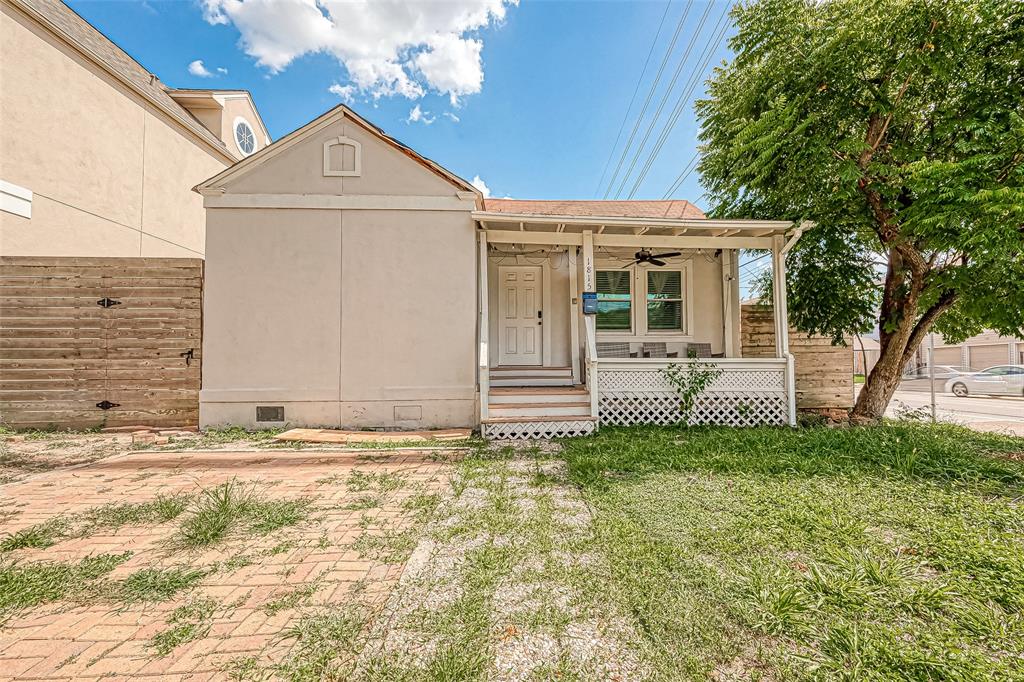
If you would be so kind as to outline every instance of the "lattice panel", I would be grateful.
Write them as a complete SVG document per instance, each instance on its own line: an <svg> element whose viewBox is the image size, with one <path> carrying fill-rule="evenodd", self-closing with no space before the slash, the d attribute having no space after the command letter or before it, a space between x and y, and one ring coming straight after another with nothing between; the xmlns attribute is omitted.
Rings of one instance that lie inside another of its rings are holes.
<svg viewBox="0 0 1024 682"><path fill-rule="evenodd" d="M616 370L598 370L598 384L601 391L643 391L672 392L672 387L663 374L656 369ZM784 372L777 370L728 370L721 373L707 389L712 392L747 391L784 391Z"/></svg>
<svg viewBox="0 0 1024 682"><path fill-rule="evenodd" d="M543 439L582 436L588 435L596 430L596 422L592 420L561 420L553 419L547 421L499 422L482 424L482 436L488 439L511 440Z"/></svg>
<svg viewBox="0 0 1024 682"><path fill-rule="evenodd" d="M770 370L731 370L722 372L708 390L697 398L688 420L689 424L710 424L736 426L752 426L787 423L787 403L783 372ZM681 420L680 399L664 376L656 369L641 369L635 370L599 370L599 411L600 423L622 425L647 424L673 425Z"/></svg>

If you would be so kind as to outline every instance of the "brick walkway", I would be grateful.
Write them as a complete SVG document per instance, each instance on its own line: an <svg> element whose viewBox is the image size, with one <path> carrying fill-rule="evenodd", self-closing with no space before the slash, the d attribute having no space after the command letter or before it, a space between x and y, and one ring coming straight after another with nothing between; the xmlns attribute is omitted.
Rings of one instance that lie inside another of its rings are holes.
<svg viewBox="0 0 1024 682"><path fill-rule="evenodd" d="M69 518L102 504L149 501L161 494L192 493L233 479L258 486L261 499L314 498L311 514L304 523L270 533L229 540L201 552L185 553L167 547L184 516L165 524L130 526L81 538L67 539L45 549L20 549L0 555L0 565L14 559L21 567L36 562L77 562L91 554L132 552L107 578L118 581L144 568L188 566L213 570L200 583L165 602L123 605L93 600L50 603L19 611L0 625L0 679L107 679L119 677L199 680L226 678L225 670L239 658L250 658L265 667L285 660L294 642L278 635L307 609L357 604L370 614L384 601L405 566L371 559L350 546L361 536L394 533L415 523L403 502L414 495L442 492L449 471L434 451L382 451L358 453L277 451L197 453L139 452L105 459L77 469L50 472L0 487L0 510L13 515L2 522L2 536L59 516ZM209 624L209 632L161 657L152 649L151 638L169 627L168 620L174 609L198 598L211 598L219 605ZM398 489L381 491L376 507L356 502L368 494L345 485L354 471L400 475ZM268 609L266 604L309 584L310 595L294 608ZM229 562L244 554L254 562L235 568Z"/></svg>

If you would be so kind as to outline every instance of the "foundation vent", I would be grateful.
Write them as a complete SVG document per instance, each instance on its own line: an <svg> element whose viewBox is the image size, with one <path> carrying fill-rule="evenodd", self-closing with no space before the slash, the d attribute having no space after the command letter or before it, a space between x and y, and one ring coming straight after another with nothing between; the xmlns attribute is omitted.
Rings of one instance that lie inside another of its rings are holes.
<svg viewBox="0 0 1024 682"><path fill-rule="evenodd" d="M256 422L284 422L284 406L265 406L261 405L256 407Z"/></svg>

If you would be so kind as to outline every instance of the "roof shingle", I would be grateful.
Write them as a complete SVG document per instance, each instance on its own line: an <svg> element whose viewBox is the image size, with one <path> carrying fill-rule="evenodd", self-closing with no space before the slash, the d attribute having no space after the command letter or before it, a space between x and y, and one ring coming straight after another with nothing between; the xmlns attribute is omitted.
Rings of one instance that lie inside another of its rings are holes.
<svg viewBox="0 0 1024 682"><path fill-rule="evenodd" d="M703 211L686 200L641 200L619 201L563 200L527 200L486 198L484 202L484 210L492 212L531 215L547 215L585 217L615 217L661 219L702 219L706 217Z"/></svg>

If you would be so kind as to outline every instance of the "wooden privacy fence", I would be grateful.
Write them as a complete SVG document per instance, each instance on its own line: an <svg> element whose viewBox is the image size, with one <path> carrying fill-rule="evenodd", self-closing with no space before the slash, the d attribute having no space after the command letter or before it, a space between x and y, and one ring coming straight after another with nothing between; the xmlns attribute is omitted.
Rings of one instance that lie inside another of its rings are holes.
<svg viewBox="0 0 1024 682"><path fill-rule="evenodd" d="M203 260L195 259L145 258L65 258L0 256L0 423L17 428L85 428L134 425L176 426L197 424L201 365L201 352Z"/></svg>
<svg viewBox="0 0 1024 682"><path fill-rule="evenodd" d="M839 411L849 410L853 405L852 355L850 346L832 346L830 338L811 336L791 328L789 338L790 352L794 356L795 372L796 400L798 409L821 411L837 417ZM775 351L774 313L771 307L749 304L741 306L741 341L743 357L774 357Z"/></svg>

